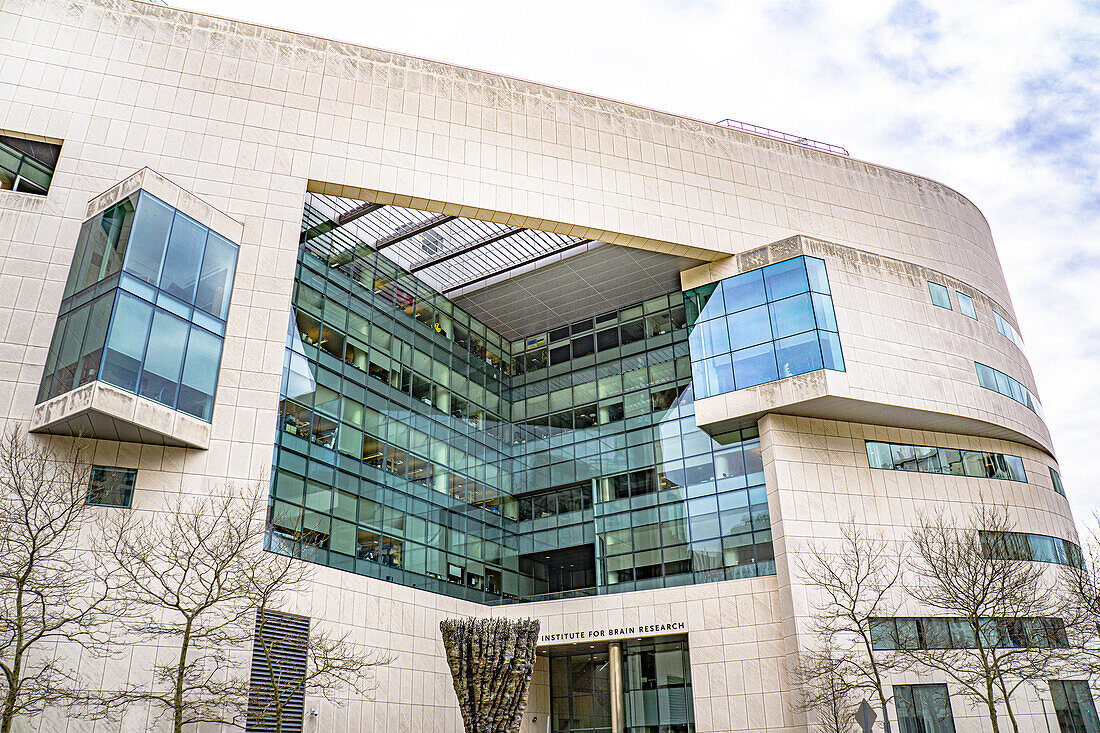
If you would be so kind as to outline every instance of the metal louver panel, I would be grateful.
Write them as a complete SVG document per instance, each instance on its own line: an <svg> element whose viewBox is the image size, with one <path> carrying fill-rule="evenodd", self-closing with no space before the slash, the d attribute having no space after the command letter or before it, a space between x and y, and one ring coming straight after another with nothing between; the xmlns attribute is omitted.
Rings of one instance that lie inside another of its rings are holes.
<svg viewBox="0 0 1100 733"><path fill-rule="evenodd" d="M276 726L275 692L277 688L285 701L282 713L282 733L303 733L304 693L300 688L306 674L310 618L274 611L257 614L253 648L246 733L274 733Z"/></svg>

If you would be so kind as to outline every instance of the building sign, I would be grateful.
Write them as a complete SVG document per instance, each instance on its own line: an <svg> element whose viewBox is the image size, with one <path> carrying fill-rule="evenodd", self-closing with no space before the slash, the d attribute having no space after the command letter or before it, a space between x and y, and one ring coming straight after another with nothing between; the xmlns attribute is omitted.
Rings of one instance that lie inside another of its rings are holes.
<svg viewBox="0 0 1100 733"><path fill-rule="evenodd" d="M558 633L540 633L538 644L565 643L628 637L655 635L686 631L686 624L682 621L675 622L595 629L572 629Z"/></svg>

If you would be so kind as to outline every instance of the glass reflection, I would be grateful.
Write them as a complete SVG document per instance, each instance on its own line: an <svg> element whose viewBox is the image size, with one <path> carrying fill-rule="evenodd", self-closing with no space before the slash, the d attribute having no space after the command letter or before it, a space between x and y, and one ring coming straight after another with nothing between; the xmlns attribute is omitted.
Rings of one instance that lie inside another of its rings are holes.
<svg viewBox="0 0 1100 733"><path fill-rule="evenodd" d="M336 540L336 524L325 531L289 524L279 532L311 542L315 561L461 598L495 603L613 592L775 573L758 435L753 430L713 438L696 427L685 297L677 292L508 343L435 294L431 300L435 324L416 306L423 286L377 253L366 252L352 263L334 263L328 255L336 231L310 239L300 251L286 362L273 498L289 515L307 508L305 495L281 490L314 476L333 494L347 490L385 506L399 521L386 531L364 507L339 519L402 543L401 567L382 562L371 534L367 551L350 552ZM705 348L725 350L711 370L721 390L735 385L726 322L719 318ZM413 294L413 303L365 286L386 276ZM469 356L476 339L488 354L501 343L499 362ZM763 274L755 273L743 291L764 298ZM771 327L766 305L757 304L759 320ZM435 328L445 311L453 323Z"/></svg>
<svg viewBox="0 0 1100 733"><path fill-rule="evenodd" d="M207 421L212 417L213 400L238 249L236 245L142 190L85 222L78 241L37 401L41 402L97 379Z"/></svg>
<svg viewBox="0 0 1100 733"><path fill-rule="evenodd" d="M824 262L816 258L801 256L738 275L685 293L689 319L694 324L689 340L696 397L705 397L746 388L824 368L843 371L844 365Z"/></svg>

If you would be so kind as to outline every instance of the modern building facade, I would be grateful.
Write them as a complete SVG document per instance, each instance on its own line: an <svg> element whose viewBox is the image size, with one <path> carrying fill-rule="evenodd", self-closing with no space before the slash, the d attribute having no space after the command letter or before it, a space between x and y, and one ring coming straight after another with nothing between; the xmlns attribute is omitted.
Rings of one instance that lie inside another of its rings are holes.
<svg viewBox="0 0 1100 733"><path fill-rule="evenodd" d="M94 439L97 470L126 476L125 490L93 496L120 511L165 511L175 496L208 492L228 480L270 491L273 548L302 546L316 568L312 589L290 610L396 654L372 699L308 700L304 731L461 730L437 624L448 616L530 616L541 620L543 643L523 731L659 733L807 730L791 706L791 661L809 646L814 595L799 567L810 546L830 546L848 521L900 548L923 511L963 518L982 501L1006 507L1037 562L1072 564L1081 552L989 227L974 204L942 184L809 146L462 68L127 0L13 0L0 8L0 278L5 290L0 410L46 442L77 434ZM894 674L892 720L904 730L985 730L984 718L934 675ZM1091 691L1081 680L1055 680L1020 697L1021 730L1095 730ZM85 669L104 686L139 682L152 650L135 647L127 663ZM26 730L88 730L59 716L24 723ZM915 606L890 623L916 627L934 616ZM135 712L125 729L157 729Z"/></svg>

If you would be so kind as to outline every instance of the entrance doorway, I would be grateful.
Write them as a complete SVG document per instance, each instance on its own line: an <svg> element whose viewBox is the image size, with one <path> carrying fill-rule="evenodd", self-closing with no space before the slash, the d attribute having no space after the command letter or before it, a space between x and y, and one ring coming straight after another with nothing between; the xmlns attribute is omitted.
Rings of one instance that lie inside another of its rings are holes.
<svg viewBox="0 0 1100 733"><path fill-rule="evenodd" d="M621 702L623 714L623 733L694 733L689 654L686 636L672 636L612 642L621 645ZM561 645L548 650L550 667L551 733L616 733L612 726L613 690L612 655L609 642L592 644Z"/></svg>

